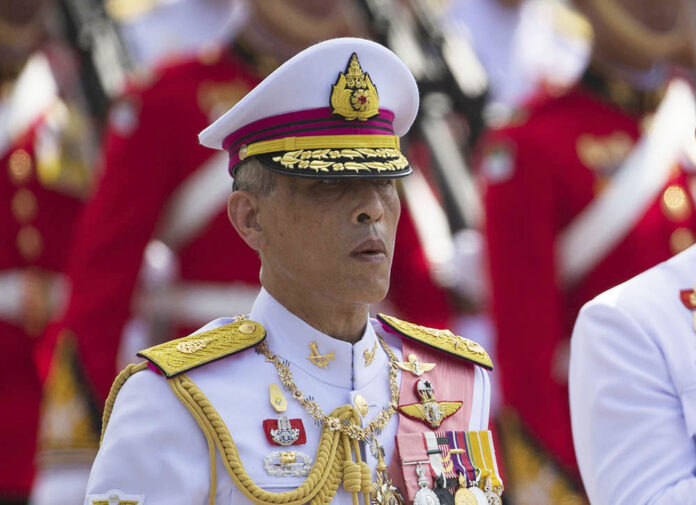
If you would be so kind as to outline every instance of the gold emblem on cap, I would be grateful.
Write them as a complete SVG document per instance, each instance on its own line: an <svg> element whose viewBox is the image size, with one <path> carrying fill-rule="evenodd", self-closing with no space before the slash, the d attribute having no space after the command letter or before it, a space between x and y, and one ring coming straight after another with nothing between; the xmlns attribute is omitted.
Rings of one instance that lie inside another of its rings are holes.
<svg viewBox="0 0 696 505"><path fill-rule="evenodd" d="M320 368L327 369L329 362L335 359L335 355L333 351L327 354L323 355L318 351L318 347L316 342L312 341L309 345L310 349L310 356L306 357L315 365Z"/></svg>
<svg viewBox="0 0 696 505"><path fill-rule="evenodd" d="M348 120L358 119L363 121L379 114L379 101L377 91L368 74L363 72L356 53L353 53L348 63L345 73L340 73L331 95L332 113L342 116Z"/></svg>

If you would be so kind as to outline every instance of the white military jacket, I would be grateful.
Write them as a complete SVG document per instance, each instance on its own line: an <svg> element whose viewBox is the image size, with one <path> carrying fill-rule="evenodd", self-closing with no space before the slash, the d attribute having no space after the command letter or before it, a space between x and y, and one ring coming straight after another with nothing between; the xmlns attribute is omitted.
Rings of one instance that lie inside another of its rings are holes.
<svg viewBox="0 0 696 505"><path fill-rule="evenodd" d="M119 392L89 479L85 505L106 500L115 490L121 502L130 500L141 505L202 505L208 503L210 484L209 452L206 439L190 413L174 394L164 377L150 369L131 375ZM388 356L378 343L374 361L366 366L363 351L373 351L379 332L398 359L402 359L400 337L385 331L376 320L370 319L360 340L354 344L334 339L318 331L288 311L267 292L262 289L248 318L264 326L267 336L265 341L271 351L288 362L298 388L317 402L327 414L341 405L354 404L355 396L362 395L370 407L363 423L371 421L390 400ZM296 489L305 479L301 476L271 476L264 467L264 460L274 451L292 449L313 460L322 428L286 390L287 418L302 418L307 440L305 444L285 448L271 445L262 428L262 420L278 418L269 401L269 384L281 385L275 366L252 348L187 372L188 377L198 386L220 414L233 438L245 469L256 484L272 493ZM464 430L486 430L488 425L490 387L487 373L476 365L470 424ZM216 450L217 463L216 504L252 503L235 487ZM387 465L393 451L399 416L395 414L378 437L385 450ZM334 358L325 369L317 367L308 358L312 341L321 354L334 353ZM352 495L340 487L331 503L352 505ZM206 325L199 332L230 323L235 318L221 318ZM376 461L369 450L363 450L363 458L374 472Z"/></svg>
<svg viewBox="0 0 696 505"><path fill-rule="evenodd" d="M574 444L583 481L592 505L696 505L696 334L694 323L696 295L688 302L696 281L696 245L677 256L602 294L584 307L576 323L571 342L570 378L570 402Z"/></svg>

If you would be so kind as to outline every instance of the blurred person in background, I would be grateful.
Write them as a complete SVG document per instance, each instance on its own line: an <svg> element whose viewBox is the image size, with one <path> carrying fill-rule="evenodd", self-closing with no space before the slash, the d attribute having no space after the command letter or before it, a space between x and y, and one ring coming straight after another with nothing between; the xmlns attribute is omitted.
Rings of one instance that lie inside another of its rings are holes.
<svg viewBox="0 0 696 505"><path fill-rule="evenodd" d="M148 72L147 81L130 90L111 107L103 151L104 165L100 183L82 218L72 248L69 272L72 290L65 317L49 329L44 353L53 355L46 379L41 436L43 454L61 454L66 463L42 468L33 492L34 505L71 502L82 499L92 458L98 445L101 411L118 369L135 358L135 351L168 339L185 336L218 314L247 314L259 290L258 257L233 233L228 233L226 202L230 187L226 174L227 156L200 147L195 134L239 100L276 66L301 49L318 40L363 32L365 28L352 2L265 0L250 3L232 13L246 18L230 22L238 27L234 40L223 44L203 44L194 56L186 55ZM445 293L433 286L412 224L404 211L400 229L401 242L395 255L394 272L404 271L402 286L394 281L390 303L401 313L435 327L445 327L449 313Z"/></svg>
<svg viewBox="0 0 696 505"><path fill-rule="evenodd" d="M585 68L590 49L589 29L583 18L569 8L563 0L453 0L442 15L442 22L449 27L460 32L469 39L488 76L490 92L489 103L509 107L518 106L541 88L566 86L576 81Z"/></svg>
<svg viewBox="0 0 696 505"><path fill-rule="evenodd" d="M564 92L542 96L514 114L506 126L490 131L481 146L478 164L485 194L485 225L492 289L493 315L498 334L498 360L506 411L499 417L511 502L515 504L585 503L571 438L567 383L569 338L580 307L596 295L692 245L696 228L692 189L694 181L693 152L680 132L693 130L694 99L689 84L675 77L669 62L690 60L683 0L575 0L575 5L586 15L595 33L591 63L579 83Z"/></svg>
<svg viewBox="0 0 696 505"><path fill-rule="evenodd" d="M49 34L45 16L47 4L39 0L5 0L0 3L0 174L2 244L0 248L0 387L3 409L0 425L0 504L19 504L27 501L33 476L41 387L33 355L47 322L57 314L66 301L66 284L64 276L67 255L66 246L90 184L90 173L96 147L85 111L75 62L66 48L54 40L48 45Z"/></svg>
<svg viewBox="0 0 696 505"><path fill-rule="evenodd" d="M127 54L136 72L144 72L162 65L167 60L193 57L198 50L205 46L230 40L248 18L248 9L246 0L106 0L104 4L107 13L118 25Z"/></svg>

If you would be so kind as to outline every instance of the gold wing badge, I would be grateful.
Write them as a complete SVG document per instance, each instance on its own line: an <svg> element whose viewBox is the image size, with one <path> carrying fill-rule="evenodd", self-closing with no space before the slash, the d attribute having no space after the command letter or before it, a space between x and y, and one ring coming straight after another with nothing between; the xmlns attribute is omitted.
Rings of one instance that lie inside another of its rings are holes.
<svg viewBox="0 0 696 505"><path fill-rule="evenodd" d="M436 364L434 363L424 363L420 362L415 354L409 354L406 362L397 362L397 366L402 370L412 373L415 376L420 376L424 373L430 371L435 368Z"/></svg>
<svg viewBox="0 0 696 505"><path fill-rule="evenodd" d="M379 113L379 101L377 91L370 78L369 74L363 72L356 53L353 53L347 66L345 73L340 73L337 81L333 88L330 100L333 114L337 114L348 120L358 119L364 121Z"/></svg>
<svg viewBox="0 0 696 505"><path fill-rule="evenodd" d="M435 392L432 383L428 380L423 378L416 381L416 393L420 399L420 403L415 403L399 406L399 410L405 415L414 419L419 420L434 428L439 427L443 420L455 413L461 408L463 402L459 401L437 401L435 397Z"/></svg>

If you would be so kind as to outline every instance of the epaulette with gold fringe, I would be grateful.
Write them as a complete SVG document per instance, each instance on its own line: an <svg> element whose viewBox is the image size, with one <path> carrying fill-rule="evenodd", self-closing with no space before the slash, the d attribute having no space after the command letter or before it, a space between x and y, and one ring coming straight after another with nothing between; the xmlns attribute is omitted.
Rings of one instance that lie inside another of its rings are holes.
<svg viewBox="0 0 696 505"><path fill-rule="evenodd" d="M240 320L206 331L163 343L139 352L137 355L148 360L164 373L167 378L171 378L177 375L203 365L239 352L249 348L263 341L266 336L265 330L261 324L248 320Z"/></svg>
<svg viewBox="0 0 696 505"><path fill-rule="evenodd" d="M449 330L440 330L426 327L398 319L398 318L384 314L378 314L377 319L390 330L402 336L416 341L438 350L481 366L489 370L493 370L493 364L488 354L481 345L469 339L456 335Z"/></svg>

